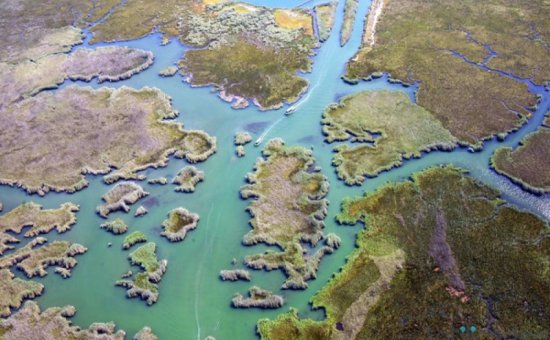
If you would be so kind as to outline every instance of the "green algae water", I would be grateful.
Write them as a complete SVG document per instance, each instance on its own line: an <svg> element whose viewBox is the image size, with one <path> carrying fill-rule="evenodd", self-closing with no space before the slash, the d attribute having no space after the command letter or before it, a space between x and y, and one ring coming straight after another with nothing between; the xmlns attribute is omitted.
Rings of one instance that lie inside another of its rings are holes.
<svg viewBox="0 0 550 340"><path fill-rule="evenodd" d="M550 105L550 96L544 89L530 85L531 90L543 96L538 110L527 124L502 142L494 140L486 142L482 151L476 153L463 148L448 152L433 152L405 162L403 166L367 180L362 186L349 187L337 179L331 164L333 145L324 144L320 123L321 115L325 107L343 96L363 90L381 89L406 92L414 101L416 88L389 83L387 77L354 85L345 84L340 78L348 59L352 57L360 45L364 19L370 7L370 1L360 2L352 37L345 47L339 46L339 29L342 23L344 1L339 1L336 21L330 39L319 48L314 59L313 71L305 76L310 83L310 89L297 104L296 113L284 117L286 107L276 111L260 112L254 107L235 111L213 93L211 88L193 88L182 82L182 77L161 78L157 72L176 62L186 48L176 41L162 47L160 36L151 35L139 40L112 44L82 45L78 47L94 48L103 45L129 46L154 51L155 63L151 68L127 80L114 83L88 83L67 81L61 86L157 87L172 97L174 106L180 113L179 119L187 128L204 130L218 139L218 152L205 162L195 165L205 173L205 179L192 194L176 193L172 184L161 186L139 182L150 195L133 206L129 214L113 213L109 219L120 217L129 225L129 232L140 230L146 234L149 241L157 242L159 259L168 259L168 269L159 286L159 301L151 307L138 299L127 299L123 288L115 287L114 282L131 267L127 259L129 252L120 248L125 235L115 236L98 228L105 221L95 213L95 207L101 203L101 196L111 188L103 183L101 177L88 176L89 187L75 194L48 193L45 197L31 196L16 188L0 186L0 201L4 203L4 211L8 211L23 202L32 200L49 208L57 207L64 202L70 201L80 205L77 224L68 233L44 235L50 240L63 239L83 244L90 250L77 258L79 262L70 279L64 280L52 272L38 281L45 284L45 293L37 300L43 309L54 306L74 305L78 311L72 322L83 327L98 321L113 321L130 336L147 324L162 339L202 339L210 335L220 339L256 339L255 325L258 319L275 317L292 307L298 309L303 317L323 319L323 311L312 311L308 303L315 292L322 287L341 266L352 249L358 227L339 226L333 221L343 197L362 195L364 191L372 191L387 182L407 179L412 173L438 164L454 164L469 170L473 176L501 190L505 199L550 220L550 197L531 195L489 169L489 159L494 150L501 146L516 146L522 137L538 127ZM236 131L248 131L256 138L265 134L263 142L279 136L288 144L312 147L317 161L330 181L329 199L331 203L326 221L326 233L333 232L342 237L342 248L322 260L317 277L305 291L279 290L285 278L281 272L251 271L252 282L223 282L217 277L221 269L241 268L244 256L267 250L267 246L246 247L241 245L242 238L250 229L246 201L240 199L239 192L246 174L252 170L262 147L246 146L246 157L236 158L233 138ZM278 310L234 309L229 305L234 292L245 293L253 284L271 290L285 297L286 305ZM177 207L184 207L201 216L198 228L188 234L183 242L171 243L160 236L161 226L169 211ZM172 159L166 168L150 169L144 172L149 179L164 176L171 179L186 164L184 160ZM293 1L253 0L251 4L291 8ZM140 219L132 216L140 203L150 211ZM322 1L312 1L303 5L309 8ZM231 265L235 257L238 265Z"/></svg>

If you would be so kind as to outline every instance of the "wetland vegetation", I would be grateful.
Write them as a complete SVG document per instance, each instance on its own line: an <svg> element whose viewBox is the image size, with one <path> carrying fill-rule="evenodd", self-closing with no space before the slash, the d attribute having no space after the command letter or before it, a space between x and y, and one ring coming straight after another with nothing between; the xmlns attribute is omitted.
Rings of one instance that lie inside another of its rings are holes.
<svg viewBox="0 0 550 340"><path fill-rule="evenodd" d="M127 224L120 218L118 218L111 221L106 222L100 225L101 228L106 230L112 233L113 234L117 235L125 233L128 229L128 228Z"/></svg>
<svg viewBox="0 0 550 340"><path fill-rule="evenodd" d="M325 4L315 6L314 10L316 15L317 23L319 34L319 40L322 42L326 41L330 36L331 32L333 28L336 15L337 5L338 1L332 1Z"/></svg>
<svg viewBox="0 0 550 340"><path fill-rule="evenodd" d="M102 196L102 199L105 203L97 207L96 210L101 217L107 218L110 213L121 210L127 213L130 209L129 205L131 205L143 198L149 195L149 193L143 190L141 186L132 182L120 182L110 189L106 194Z"/></svg>
<svg viewBox="0 0 550 340"><path fill-rule="evenodd" d="M252 286L248 291L248 297L244 297L244 296L240 294L236 294L232 301L233 307L238 308L255 308L270 309L274 309L282 307L284 303L284 299L280 296L276 295L269 291L255 286Z"/></svg>
<svg viewBox="0 0 550 340"><path fill-rule="evenodd" d="M190 193L195 191L196 185L204 180L204 172L199 170L193 166L186 166L179 171L172 181L173 185L174 184L178 186L174 190L181 192Z"/></svg>
<svg viewBox="0 0 550 340"><path fill-rule="evenodd" d="M141 243L143 243L147 241L146 235L143 232L139 231L134 231L124 238L123 245L122 243L122 248L126 250L129 249L136 244Z"/></svg>
<svg viewBox="0 0 550 340"><path fill-rule="evenodd" d="M97 90L79 87L69 87L53 92L43 92L4 112L0 132L7 142L0 145L0 162L5 165L0 169L0 182L23 187L28 191L43 194L51 190L72 192L88 186L85 173L106 174L105 181L111 183L120 179L142 179L144 175L138 175L137 171L150 167L166 166L170 155L193 162L205 160L216 151L216 139L201 131L184 130L181 124L168 120L177 116L177 112L172 108L169 97L158 89L146 88L139 90L123 87L119 89L105 88ZM35 148L21 148L30 138L34 141ZM43 113L38 118L32 113L38 109ZM126 109L130 104L134 110ZM110 126L106 130L101 126ZM26 170L21 172L21 165Z"/></svg>
<svg viewBox="0 0 550 340"><path fill-rule="evenodd" d="M47 340L68 339L82 340L87 339L122 340L126 339L126 332L122 330L117 330L115 324L111 322L107 323L93 323L86 330L73 325L69 319L76 314L76 310L74 306L54 307L41 311L39 305L32 301L28 301L18 312L6 319L0 320L0 336L4 339L8 340L23 339L42 339ZM137 336L143 332L151 333L151 329L147 326L135 336Z"/></svg>
<svg viewBox="0 0 550 340"><path fill-rule="evenodd" d="M269 270L282 269L288 277L283 287L293 289L306 289L308 280L314 279L321 258L326 254L331 253L333 249L324 246L311 255L305 250L304 243L314 246L326 236L322 233L328 202L325 198L328 192L328 183L326 178L315 166L315 161L311 151L302 147L286 146L282 140L275 139L268 142L263 152L264 158L260 158L255 167L255 172L247 175L248 184L242 187L241 196L245 199L253 199L247 209L252 217L250 223L253 229L242 239L245 246L261 243L278 246L282 252L269 250L262 254L247 255L244 263L251 268Z"/></svg>
<svg viewBox="0 0 550 340"><path fill-rule="evenodd" d="M546 288L550 283L548 276L549 265L547 260L550 230L547 222L505 203L497 191L470 178L461 169L450 167L436 167L413 175L412 180L387 185L364 197L344 200L338 222L347 224L364 223L365 227L357 236L357 248L348 258L344 268L312 299L313 307L325 309L326 321L301 320L295 310L272 321L264 320L259 322L258 329L264 339L323 339L327 338L348 339L396 338L404 336L414 338L443 338L460 336L460 326L473 325L481 337L547 338L550 333L548 314L543 311L549 304Z"/></svg>
<svg viewBox="0 0 550 340"><path fill-rule="evenodd" d="M174 242L179 242L184 240L188 232L193 230L197 227L199 219L199 215L194 213L189 212L187 209L179 207L173 210L169 213L169 217L164 221L162 225L163 229L161 236L166 237L169 241Z"/></svg>
<svg viewBox="0 0 550 340"><path fill-rule="evenodd" d="M457 146L457 139L430 113L423 108L411 102L407 95L401 92L379 91L361 92L342 98L340 103L329 106L324 113L322 121L325 139L328 143L348 141L355 145L341 144L334 148L335 154L333 160L338 176L350 185L363 183L365 176L372 177L376 176L381 172L401 165L404 159L420 156L422 152L438 149L448 150Z"/></svg>
<svg viewBox="0 0 550 340"><path fill-rule="evenodd" d="M524 138L516 149L508 148L501 148L496 151L491 159L491 166L498 172L508 177L512 180L520 185L525 189L537 193L542 194L550 192L550 159L550 119L547 117L542 126L536 131L528 135Z"/></svg>
<svg viewBox="0 0 550 340"><path fill-rule="evenodd" d="M55 229L59 234L68 231L76 222L76 213L79 209L78 206L70 202L62 204L58 209L45 209L40 205L33 202L28 202L20 205L14 209L0 216L0 234L9 231L20 234L24 228L29 228L24 235L26 237L33 237L42 234L48 233Z"/></svg>
<svg viewBox="0 0 550 340"><path fill-rule="evenodd" d="M158 285L166 271L168 262L166 259L162 260L158 260L156 253L156 243L150 242L143 245L130 254L128 258L132 265L139 266L142 270L135 275L131 274L129 278L122 279L115 282L115 286L125 287L127 290L125 295L129 298L138 297L145 301L149 306L157 302L159 294Z"/></svg>
<svg viewBox="0 0 550 340"><path fill-rule="evenodd" d="M220 278L224 281L239 281L237 280L250 281L251 279L251 275L249 271L242 269L236 269L232 270L222 270L220 273Z"/></svg>
<svg viewBox="0 0 550 340"><path fill-rule="evenodd" d="M295 101L307 86L307 81L295 74L300 70L305 71L309 70L311 62L309 58L318 42L313 33L313 19L309 12L297 9L289 10L274 10L242 3L225 2L213 3L186 0L182 2L172 0L168 2L137 0L122 3L106 20L91 28L94 35L93 42L134 39L147 35L155 28L163 34L166 39L177 37L180 41L198 48L186 51L179 64L181 72L188 75L187 80L194 86L214 85L222 92L221 97L229 101L236 99L236 107L246 106L249 99L262 108L280 107L284 101Z"/></svg>
<svg viewBox="0 0 550 340"><path fill-rule="evenodd" d="M0 339L126 339L126 328L135 340L157 340L151 328L143 326L142 320L155 327L161 338L253 338L253 325L264 339L495 338L550 339L548 306L550 230L548 223L550 117L538 126L549 105L548 1L352 0L295 3L241 2L222 0L20 0L0 2L0 213L0 277ZM224 142L217 157L199 169L192 165L217 153L217 138L189 126L212 132ZM156 245L181 241L198 226L200 212L204 225L186 242L165 249ZM268 135L285 137L272 139L264 148L244 147L259 136L258 147ZM330 223L336 214L338 224L362 224L359 234ZM299 112L283 119L282 112L262 112L295 102L286 113ZM240 311L236 308L277 309L287 305L291 312L263 311ZM173 191L193 192L206 173L211 177L195 194L183 195ZM236 109L256 105L240 113L216 101L213 92ZM237 187L256 156L256 164L240 191ZM128 298L139 298L155 308L122 298L122 290L111 285L124 287ZM99 226L115 234L128 233L114 244L113 237L99 230ZM310 285L319 292L287 292L283 289L306 289ZM450 163L464 166L471 174L452 166L432 166ZM253 249L234 249L246 231L242 244ZM328 197L342 209L328 209ZM248 268L282 273L249 273ZM362 190L365 196L341 200ZM318 124L322 108L323 140ZM167 278L168 259L174 264ZM251 219L246 226L245 204ZM68 192L73 203L64 203Z"/></svg>
<svg viewBox="0 0 550 340"><path fill-rule="evenodd" d="M353 30L353 26L356 19L356 15L357 9L359 2L359 0L345 0L344 16L344 20L341 28L340 37L340 45L342 46L346 45L350 38Z"/></svg>
<svg viewBox="0 0 550 340"><path fill-rule="evenodd" d="M26 280L15 276L11 270L18 269L29 278L47 275L47 267L56 266L55 272L65 278L70 276L72 270L77 263L75 256L82 254L88 250L80 244L64 241L54 241L49 244L47 239L38 235L47 234L54 230L61 234L67 231L76 223L76 213L80 207L70 202L61 204L58 209L45 209L40 205L33 202L28 202L20 205L0 216L0 316L5 317L9 316L13 309L19 309L25 299L33 299L41 295L44 290L44 285L36 281ZM30 239L25 245L19 246L20 241L19 236Z"/></svg>
<svg viewBox="0 0 550 340"><path fill-rule="evenodd" d="M347 80L369 78L381 72L387 72L395 79L407 84L420 83L416 103L429 111L462 143L479 147L482 140L517 129L531 116L530 109L537 104L537 97L530 92L527 85L515 79L514 76L530 78L537 84L542 84L550 80L550 71L544 37L548 31L543 1L520 1L513 3L501 0L479 1L472 0L457 2L450 0L432 2L408 0L386 2L376 26L376 42L371 44L367 36L360 50L347 66ZM491 72L498 69L504 72Z"/></svg>

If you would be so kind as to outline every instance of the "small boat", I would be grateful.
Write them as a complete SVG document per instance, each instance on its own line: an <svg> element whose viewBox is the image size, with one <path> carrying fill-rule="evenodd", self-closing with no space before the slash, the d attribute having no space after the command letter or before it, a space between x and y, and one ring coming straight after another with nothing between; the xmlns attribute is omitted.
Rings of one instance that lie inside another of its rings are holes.
<svg viewBox="0 0 550 340"><path fill-rule="evenodd" d="M289 115L293 113L293 112L298 108L294 105L290 107L286 110L285 115Z"/></svg>
<svg viewBox="0 0 550 340"><path fill-rule="evenodd" d="M263 138L261 137L257 139L254 145L255 146L259 146L262 142Z"/></svg>

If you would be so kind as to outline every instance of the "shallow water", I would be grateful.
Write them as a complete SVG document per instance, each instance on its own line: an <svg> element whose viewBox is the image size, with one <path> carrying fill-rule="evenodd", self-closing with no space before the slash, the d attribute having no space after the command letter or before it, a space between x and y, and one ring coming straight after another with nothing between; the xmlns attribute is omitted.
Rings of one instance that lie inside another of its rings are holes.
<svg viewBox="0 0 550 340"><path fill-rule="evenodd" d="M406 92L414 101L416 88L388 83L388 76L352 86L340 80L346 62L356 51L360 44L364 21L370 2L360 2L352 38L344 48L339 47L339 28L342 22L343 1L339 2L336 23L329 40L322 45L314 58L313 71L305 76L309 81L311 90L299 101L296 113L284 117L287 106L277 111L260 112L254 107L236 111L214 94L210 88L193 88L182 82L182 77L162 78L157 75L160 70L175 63L186 48L174 40L166 46L160 46L161 37L153 34L138 40L114 44L152 50L156 60L151 68L125 81L99 84L67 81L62 86L158 87L173 97L173 106L181 112L179 119L187 128L201 129L218 138L218 152L207 161L196 165L207 175L194 194L175 193L173 185L157 186L140 183L151 194L147 200L148 214L140 218L133 218L137 203L129 214L114 213L111 218L122 217L132 230L141 230L158 245L158 257L168 259L168 270L161 283L159 301L150 308L138 299L125 299L125 289L112 286L128 268L127 253L119 249L124 236L114 236L98 228L104 220L94 213L101 197L109 188L99 177L89 176L90 187L73 195L50 193L46 197L30 196L18 188L0 187L0 198L7 211L24 201L33 200L50 208L67 201L79 204L78 222L71 231L61 235L51 234L48 239L66 239L86 245L90 251L77 259L79 263L70 279L64 280L52 272L41 280L46 286L45 294L37 299L43 308L71 304L78 309L73 322L84 327L95 321L113 321L131 336L146 324L162 339L202 339L209 335L222 339L255 339L255 323L261 318L272 318L292 307L299 309L303 316L319 319L324 315L319 311L311 311L308 301L342 265L353 248L357 227L337 226L334 220L343 197L361 195L365 191L372 191L386 182L407 179L412 173L437 164L454 164L469 170L473 176L503 191L504 197L514 203L550 220L550 197L530 195L488 168L489 159L493 151L499 146L516 146L522 137L538 127L550 105L550 95L541 88L531 86L531 90L544 96L539 108L528 124L502 142L494 140L486 142L482 152L471 152L464 148L449 152L433 152L416 159L405 161L403 166L366 181L362 186L348 187L336 178L331 162L333 145L324 144L319 122L324 108L341 97L362 90L382 89ZM239 199L239 189L247 172L251 171L262 147L246 146L247 157L239 159L235 156L233 138L236 131L248 130L257 138L269 129L263 143L273 137L282 137L287 143L313 147L315 156L331 184L329 196L331 203L325 232L334 232L342 237L342 248L322 260L318 276L306 291L279 291L285 276L280 272L252 271L253 281L230 283L219 281L218 272L231 267L233 257L241 261L245 255L265 251L266 246L245 247L241 245L242 236L249 231L246 201ZM253 284L281 293L287 302L284 308L274 311L238 310L230 308L230 300L235 292L245 292ZM160 236L160 226L169 211L180 206L200 214L201 218L198 228L181 243L170 243ZM183 160L172 159L166 168L144 171L149 178L165 176L170 180L185 164ZM250 0L252 4L279 7L292 7L296 1ZM308 8L321 2L314 0L303 5ZM91 46L86 43L78 48L113 44L99 44ZM108 242L114 243L112 248L107 247Z"/></svg>

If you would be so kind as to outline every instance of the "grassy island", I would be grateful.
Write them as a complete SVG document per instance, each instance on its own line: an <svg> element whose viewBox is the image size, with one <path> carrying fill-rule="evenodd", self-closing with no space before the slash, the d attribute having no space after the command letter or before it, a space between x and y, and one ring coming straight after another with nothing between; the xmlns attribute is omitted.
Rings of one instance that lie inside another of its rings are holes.
<svg viewBox="0 0 550 340"><path fill-rule="evenodd" d="M94 323L87 329L82 329L74 325L67 319L75 316L76 310L73 306L57 307L49 308L41 312L39 305L32 301L27 301L19 311L8 318L0 320L0 337L3 339L42 339L46 340L67 339L83 340L88 339L124 340L126 333L122 330L116 330L116 326L112 323Z"/></svg>
<svg viewBox="0 0 550 340"><path fill-rule="evenodd" d="M451 167L436 167L414 174L411 180L385 186L363 197L344 200L338 221L347 224L364 223L365 227L357 236L357 249L350 255L341 271L315 295L312 301L314 307L326 309L326 321L300 319L296 310L272 320L260 320L258 329L264 339L296 339L453 338L460 337L460 328L474 326L478 338L547 338L550 334L550 314L546 308L550 303L546 289L550 284L548 256L550 229L547 223L535 216L507 204L501 199L498 192L468 177L462 170Z"/></svg>
<svg viewBox="0 0 550 340"><path fill-rule="evenodd" d="M172 181L172 183L177 185L175 191L183 192L187 193L194 192L197 184L204 180L204 172L199 170L193 166L186 166L178 172L178 173Z"/></svg>
<svg viewBox="0 0 550 340"><path fill-rule="evenodd" d="M318 43L313 31L313 19L309 11L298 9L287 10L279 9L274 10L242 3L226 2L211 4L206 2L185 0L154 1L138 0L126 2L116 8L107 19L92 28L94 36L92 42L136 39L157 30L167 39L176 37L184 43L198 48L186 51L178 66L186 76L186 80L194 86L214 85L220 92L220 98L233 103L234 107L246 107L250 101L265 109L279 107L286 101L295 101L307 86L307 81L295 74L300 71L309 71L311 63L310 56ZM279 53L282 49L286 53Z"/></svg>
<svg viewBox="0 0 550 340"><path fill-rule="evenodd" d="M338 1L332 1L328 3L315 6L314 9L316 16L319 35L319 40L322 42L326 41L330 37L331 31L333 27L336 15Z"/></svg>
<svg viewBox="0 0 550 340"><path fill-rule="evenodd" d="M110 221L104 223L100 225L100 228L104 229L112 233L113 234L117 235L125 233L128 229L127 225L121 218L117 218L117 219Z"/></svg>
<svg viewBox="0 0 550 340"><path fill-rule="evenodd" d="M380 14L370 16L362 47L355 57L351 59L347 67L346 79L355 81L387 71L393 79L409 84L418 82L417 104L429 111L462 143L478 147L481 141L498 134L505 134L523 124L532 113L527 109L537 105L537 97L529 91L527 85L507 76L485 68L497 69L521 77L529 78L538 84L545 84L550 78L546 43L548 28L547 13L544 0L510 2L502 0L476 1L472 0L460 1L447 0L430 2L410 0L391 1L373 1L374 13L379 9Z"/></svg>
<svg viewBox="0 0 550 340"><path fill-rule="evenodd" d="M146 301L148 305L152 305L157 301L159 293L158 290L158 284L161 280L167 268L167 260L158 260L156 254L156 243L150 242L140 247L129 255L129 259L132 265L140 266L142 270L129 279L118 280L115 285L127 288L126 294L128 298L140 297L141 299Z"/></svg>
<svg viewBox="0 0 550 340"><path fill-rule="evenodd" d="M100 216L107 218L110 213L120 210L127 212L131 209L128 205L133 204L149 194L148 192L144 191L140 185L132 182L121 182L116 185L107 192L102 198L105 203L97 207L97 211Z"/></svg>
<svg viewBox="0 0 550 340"><path fill-rule="evenodd" d="M421 152L437 149L449 149L457 146L457 139L430 113L421 107L411 102L407 95L401 92L381 91L364 91L342 98L340 103L329 106L324 113L322 123L327 142L344 141L354 142L358 146L340 145L335 148L336 153L333 159L333 163L336 167L338 176L350 185L363 183L365 176L372 177L376 176L381 172L401 165L403 160L414 157L420 157Z"/></svg>
<svg viewBox="0 0 550 340"><path fill-rule="evenodd" d="M268 142L263 152L264 157L257 161L255 172L247 175L248 184L242 187L241 196L245 199L253 199L247 209L252 217L250 223L253 229L242 239L245 245L264 243L280 247L282 251L268 251L262 254L250 255L245 258L245 264L251 268L269 270L280 269L284 271L288 278L284 284L283 288L302 289L307 287L306 281L314 278L321 258L326 254L330 253L335 249L325 246L312 254L308 254L302 246L303 241L314 246L325 237L322 231L328 203L325 197L328 192L328 182L325 176L316 169L314 159L311 151L302 147L285 146L283 140L275 139Z"/></svg>
<svg viewBox="0 0 550 340"><path fill-rule="evenodd" d="M234 139L234 143L236 146L240 146L245 145L251 142L252 140L252 136L247 132L246 132L241 131L236 133Z"/></svg>
<svg viewBox="0 0 550 340"><path fill-rule="evenodd" d="M235 152L237 156L237 157L241 158L245 156L246 155L246 151L244 147L245 146L240 145L236 147Z"/></svg>
<svg viewBox="0 0 550 340"><path fill-rule="evenodd" d="M135 231L125 237L124 242L123 240L122 248L126 250L131 248L134 245L139 243L143 243L147 241L147 239L144 233L140 231Z"/></svg>
<svg viewBox="0 0 550 340"><path fill-rule="evenodd" d="M72 203L64 203L57 209L45 209L40 205L32 202L22 204L10 211L0 217L0 233L11 231L20 234L25 227L30 227L23 236L28 237L32 237L49 232L54 229L59 233L67 232L76 222L76 216L75 212L79 210L78 206Z"/></svg>
<svg viewBox="0 0 550 340"><path fill-rule="evenodd" d="M169 97L158 89L146 88L139 90L123 87L119 89L104 88L97 90L72 86L53 92L43 92L22 102L16 108L8 108L3 114L4 119L0 123L0 133L5 141L0 147L0 183L21 186L29 192L45 193L50 190L74 192L88 185L84 173L107 174L104 181L111 183L120 179L143 179L137 172L147 168L167 165L168 157L172 155L193 162L205 160L216 151L216 139L201 131L184 130L181 124L172 120L178 113L172 108ZM33 139L33 148L20 147ZM38 109L42 113L38 119L34 114ZM126 110L129 104L134 110ZM25 172L20 171L21 167L26 168Z"/></svg>
<svg viewBox="0 0 550 340"><path fill-rule="evenodd" d="M356 15L357 9L359 2L359 0L345 0L344 15L344 19L342 25L340 36L340 45L342 46L346 45L350 38L353 31L353 27L356 19Z"/></svg>
<svg viewBox="0 0 550 340"><path fill-rule="evenodd" d="M134 335L133 340L157 340L158 338L153 332L151 328L149 327L143 327L139 332Z"/></svg>
<svg viewBox="0 0 550 340"><path fill-rule="evenodd" d="M251 308L272 309L276 309L282 307L284 303L284 300L281 296L273 294L272 292L262 289L255 286L250 288L248 292L249 297L245 297L240 294L236 294L232 301L232 306L236 308Z"/></svg>
<svg viewBox="0 0 550 340"><path fill-rule="evenodd" d="M176 242L183 241L189 231L193 230L197 227L199 219L199 215L194 213L189 212L187 209L179 207L173 210L169 213L169 217L164 221L162 225L163 229L161 236L165 237L172 242Z"/></svg>
<svg viewBox="0 0 550 340"><path fill-rule="evenodd" d="M12 272L7 269L0 269L0 317L6 317L10 315L12 308L16 309L20 308L24 299L31 299L41 295L45 287L40 283L33 281L28 281L16 278Z"/></svg>
<svg viewBox="0 0 550 340"><path fill-rule="evenodd" d="M166 68L161 70L158 74L162 77L171 77L175 75L179 70L177 66L170 66Z"/></svg>
<svg viewBox="0 0 550 340"><path fill-rule="evenodd" d="M550 160L550 123L549 118L546 118L546 122L536 131L528 135L521 141L520 146L515 149L509 148L501 148L496 151L491 159L491 165L497 172L506 176L523 187L526 190L540 194L550 193Z"/></svg>

